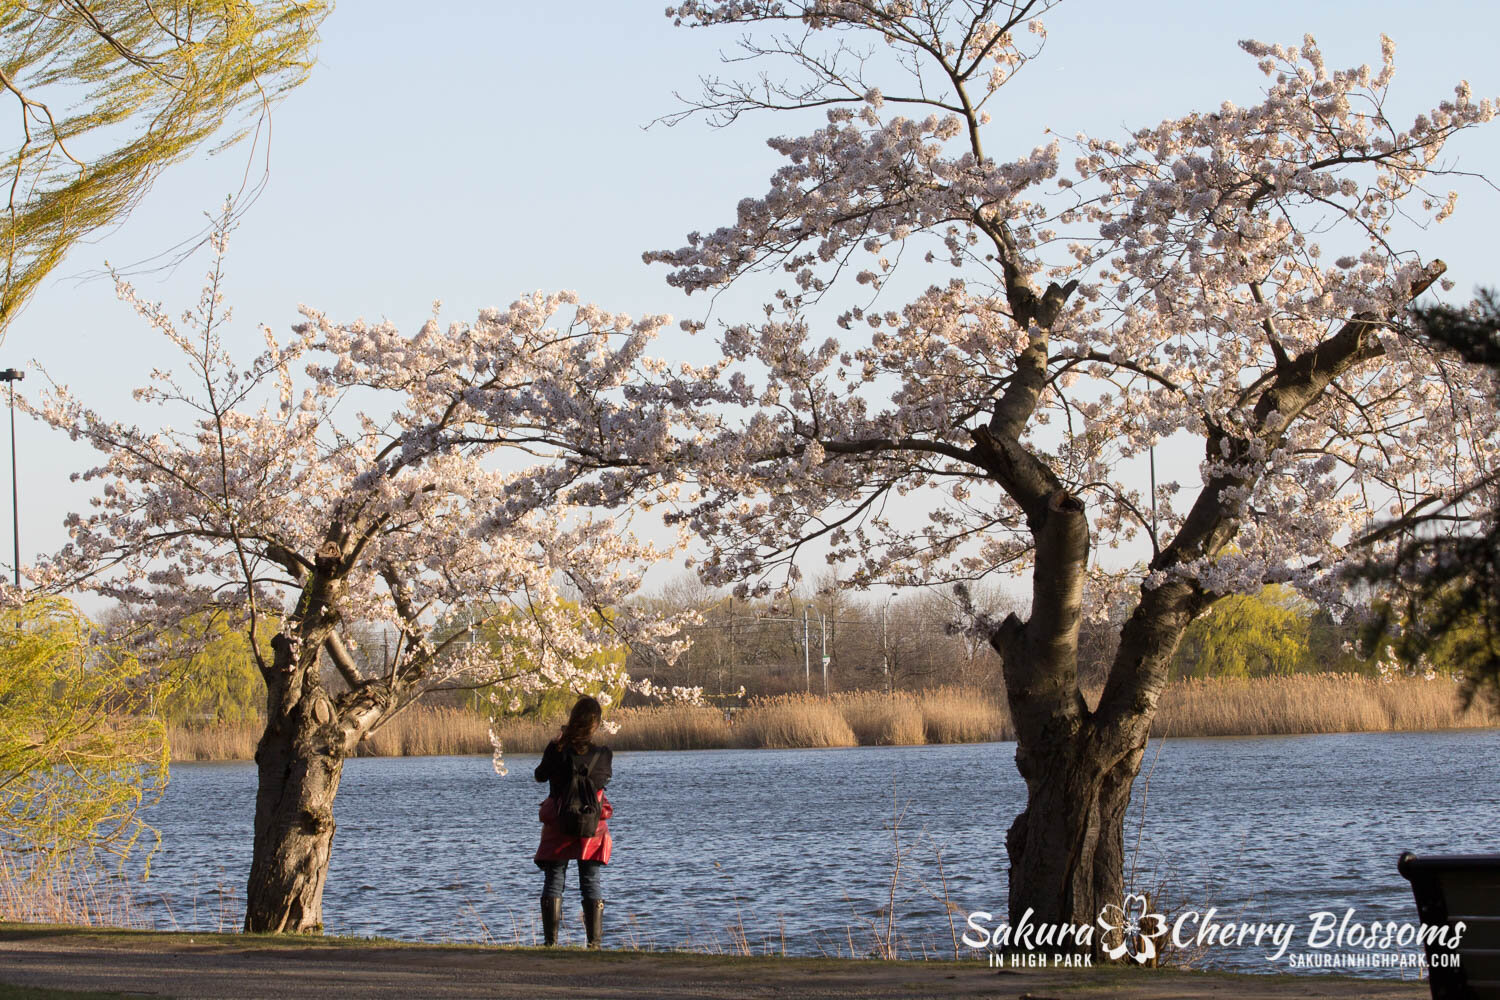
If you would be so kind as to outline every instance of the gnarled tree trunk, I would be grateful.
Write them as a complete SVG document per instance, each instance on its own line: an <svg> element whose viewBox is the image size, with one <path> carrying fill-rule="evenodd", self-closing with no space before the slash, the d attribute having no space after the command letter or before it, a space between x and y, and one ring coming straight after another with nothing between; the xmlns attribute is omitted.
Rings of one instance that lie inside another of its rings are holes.
<svg viewBox="0 0 1500 1000"><path fill-rule="evenodd" d="M1095 923L1108 903L1121 904L1126 890L1124 879L1124 819L1144 746L1119 755L1106 747L1091 726L1073 738L1043 747L1018 748L1017 761L1028 787L1027 807L1010 826L1006 842L1010 859L1009 920L1014 927L1030 909L1029 922L1095 927L1093 954L1104 941Z"/></svg>
<svg viewBox="0 0 1500 1000"><path fill-rule="evenodd" d="M254 848L248 885L244 930L248 932L294 932L319 933L322 929L321 905L336 824L332 809L344 759L320 738L319 727L296 717L270 721L257 749L258 785L254 826Z"/></svg>
<svg viewBox="0 0 1500 1000"><path fill-rule="evenodd" d="M273 639L274 660L266 676L268 688L268 720L256 752L258 775L252 862L248 881L244 927L245 932L321 933L323 922L321 908L335 828L333 806L350 740L334 706L316 681L316 657L310 657L311 664L297 662L284 635Z"/></svg>

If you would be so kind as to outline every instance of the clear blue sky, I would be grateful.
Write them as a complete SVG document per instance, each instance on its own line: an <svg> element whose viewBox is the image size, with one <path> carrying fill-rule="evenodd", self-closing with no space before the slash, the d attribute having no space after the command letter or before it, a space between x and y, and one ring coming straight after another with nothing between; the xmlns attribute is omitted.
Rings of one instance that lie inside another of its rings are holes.
<svg viewBox="0 0 1500 1000"><path fill-rule="evenodd" d="M644 249L680 246L685 232L722 226L741 197L761 193L777 158L762 144L766 135L804 132L817 124L765 117L722 132L693 121L673 129L641 127L678 107L672 91L691 92L733 34L672 28L660 2L493 3L343 0L327 21L312 78L274 111L270 186L249 212L231 248L229 292L246 358L260 349L259 322L284 332L304 302L340 318L385 317L414 329L439 297L451 319L536 289L571 288L613 310L699 315L703 302L685 300L639 259ZM1293 45L1312 32L1334 68L1378 61L1382 30L1397 42L1397 74L1391 102L1398 121L1449 97L1461 77L1481 96L1500 96L1500 3L1225 3L1179 0L1131 4L1068 0L1048 17L1048 50L1001 94L988 151L1000 159L1045 142L1044 129L1112 136L1186 111L1254 101L1263 78L1235 42L1247 37ZM128 392L170 356L102 281L73 280L106 261L122 266L158 254L194 232L241 179L244 146L215 157L201 155L168 171L127 222L74 251L16 322L0 350L0 367L39 362L86 399L121 417L150 418L129 405ZM67 477L92 462L92 452L36 424L20 426L22 561L63 542L62 515L87 504L88 491ZM1494 234L1500 227L1500 193L1470 185L1453 220L1425 235L1421 251L1448 260L1460 294L1500 279ZM171 273L138 277L139 291L179 312L194 302L206 263L200 255ZM1451 148L1455 165L1500 178L1500 125L1464 135Z"/></svg>

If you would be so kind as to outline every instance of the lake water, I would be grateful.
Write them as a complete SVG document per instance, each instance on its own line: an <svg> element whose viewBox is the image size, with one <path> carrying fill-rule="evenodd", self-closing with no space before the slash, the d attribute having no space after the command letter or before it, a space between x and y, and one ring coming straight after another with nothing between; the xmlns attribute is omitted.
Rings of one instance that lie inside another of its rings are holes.
<svg viewBox="0 0 1500 1000"><path fill-rule="evenodd" d="M960 935L970 911L1006 912L1005 831L1025 799L1010 743L835 750L618 753L610 793L615 857L604 873L607 940L612 944L818 954L870 954L885 936L896 850L891 821L901 811L902 872L896 890L894 929L903 955L953 957L937 851ZM1126 848L1137 844L1134 881L1169 915L1218 907L1217 919L1295 924L1294 953L1305 940L1315 912L1356 910L1355 921L1416 921L1410 888L1395 868L1399 852L1500 852L1500 730L1229 739L1179 739L1151 745L1137 783ZM502 779L483 757L348 760L334 811L338 825L323 908L328 932L425 940L533 941L541 877L533 862L543 788L530 780L536 756L515 755ZM159 927L237 930L249 860L255 777L252 764L174 764L168 794L149 816L164 838L136 907ZM1202 949L1199 965L1272 972L1261 947ZM580 935L574 874L570 869L564 934Z"/></svg>

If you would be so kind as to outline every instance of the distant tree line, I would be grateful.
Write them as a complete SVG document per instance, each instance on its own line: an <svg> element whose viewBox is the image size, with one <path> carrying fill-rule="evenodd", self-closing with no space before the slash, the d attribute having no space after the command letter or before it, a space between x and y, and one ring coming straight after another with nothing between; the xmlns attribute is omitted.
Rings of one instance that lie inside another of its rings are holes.
<svg viewBox="0 0 1500 1000"><path fill-rule="evenodd" d="M629 673L646 673L666 683L702 687L706 695L768 695L824 688L822 657L828 655L827 690L910 690L952 684L995 690L1001 685L1000 662L987 641L968 628L974 616L952 593L931 588L892 596L857 592L828 579L812 591L777 601L737 599L684 576L645 600L659 611L697 611L702 622L685 630L693 645L673 665L633 651L626 665ZM1402 650L1385 651L1402 629L1399 621L1388 622L1389 633L1368 634L1358 616L1337 617L1282 586L1268 586L1258 594L1227 597L1189 627L1172 663L1172 677L1256 677L1332 671L1376 674L1382 659L1407 667ZM1100 687L1118 645L1122 614L1109 610L1079 629L1079 671L1085 687ZM996 588L977 592L973 610L991 618L1025 610L1023 600ZM808 621L804 651L803 611ZM1440 667L1445 662L1440 650L1434 656Z"/></svg>
<svg viewBox="0 0 1500 1000"><path fill-rule="evenodd" d="M647 650L620 646L592 657L669 686L699 687L711 701L733 701L743 687L745 697L825 690L824 655L829 693L858 690L915 690L950 685L1002 691L999 660L986 640L970 628L975 612L990 617L1026 611L1021 599L998 588L978 589L970 610L950 591L930 589L887 594L860 592L830 577L804 592L780 600L736 598L685 575L637 602L656 612L696 611L700 620L679 634L692 645L670 665ZM1411 641L1426 631L1412 626L1410 615L1431 610L1377 605L1372 614L1336 616L1282 586L1267 586L1259 594L1228 596L1188 628L1171 667L1172 678L1263 677L1322 672L1377 674L1382 669L1462 671L1468 650L1484 640L1484 621L1473 616L1451 624L1439 639L1420 644ZM244 636L218 624L196 623L191 635L161 637L151 714L178 725L210 725L262 716L265 694ZM458 685L433 695L433 702L517 714L557 714L568 693L516 698L508 689ZM1080 627L1079 670L1085 688L1100 688L1119 641L1121 615L1111 610ZM352 652L365 670L377 674L395 658L399 636L371 627L353 630ZM472 641L494 645L505 641L492 626L478 629ZM612 684L607 689L626 705L648 701ZM458 618L436 627L441 637L468 627Z"/></svg>
<svg viewBox="0 0 1500 1000"><path fill-rule="evenodd" d="M889 595L864 594L827 579L809 592L779 599L739 599L699 583L695 577L683 577L644 600L654 611L697 611L701 621L683 630L693 645L671 665L647 653L632 652L626 670L651 675L663 683L702 688L710 696L736 693L742 685L748 695L768 695L807 690L824 691L824 655L828 690L913 689L949 684L989 687L999 682L999 661L984 638L964 631L966 613L954 594L936 589ZM990 614L1013 610L1016 600L997 589L979 594L979 609Z"/></svg>

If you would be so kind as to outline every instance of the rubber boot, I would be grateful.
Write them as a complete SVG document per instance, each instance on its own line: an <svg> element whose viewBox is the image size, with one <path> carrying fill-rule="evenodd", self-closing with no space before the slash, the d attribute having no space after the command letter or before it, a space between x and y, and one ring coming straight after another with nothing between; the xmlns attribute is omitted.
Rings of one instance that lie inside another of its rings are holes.
<svg viewBox="0 0 1500 1000"><path fill-rule="evenodd" d="M602 916L604 905L603 900L583 900L583 918L588 948L601 948L602 928Z"/></svg>
<svg viewBox="0 0 1500 1000"><path fill-rule="evenodd" d="M541 897L541 912L544 942L544 946L555 946L558 928L560 924L563 908L563 902L561 897Z"/></svg>

